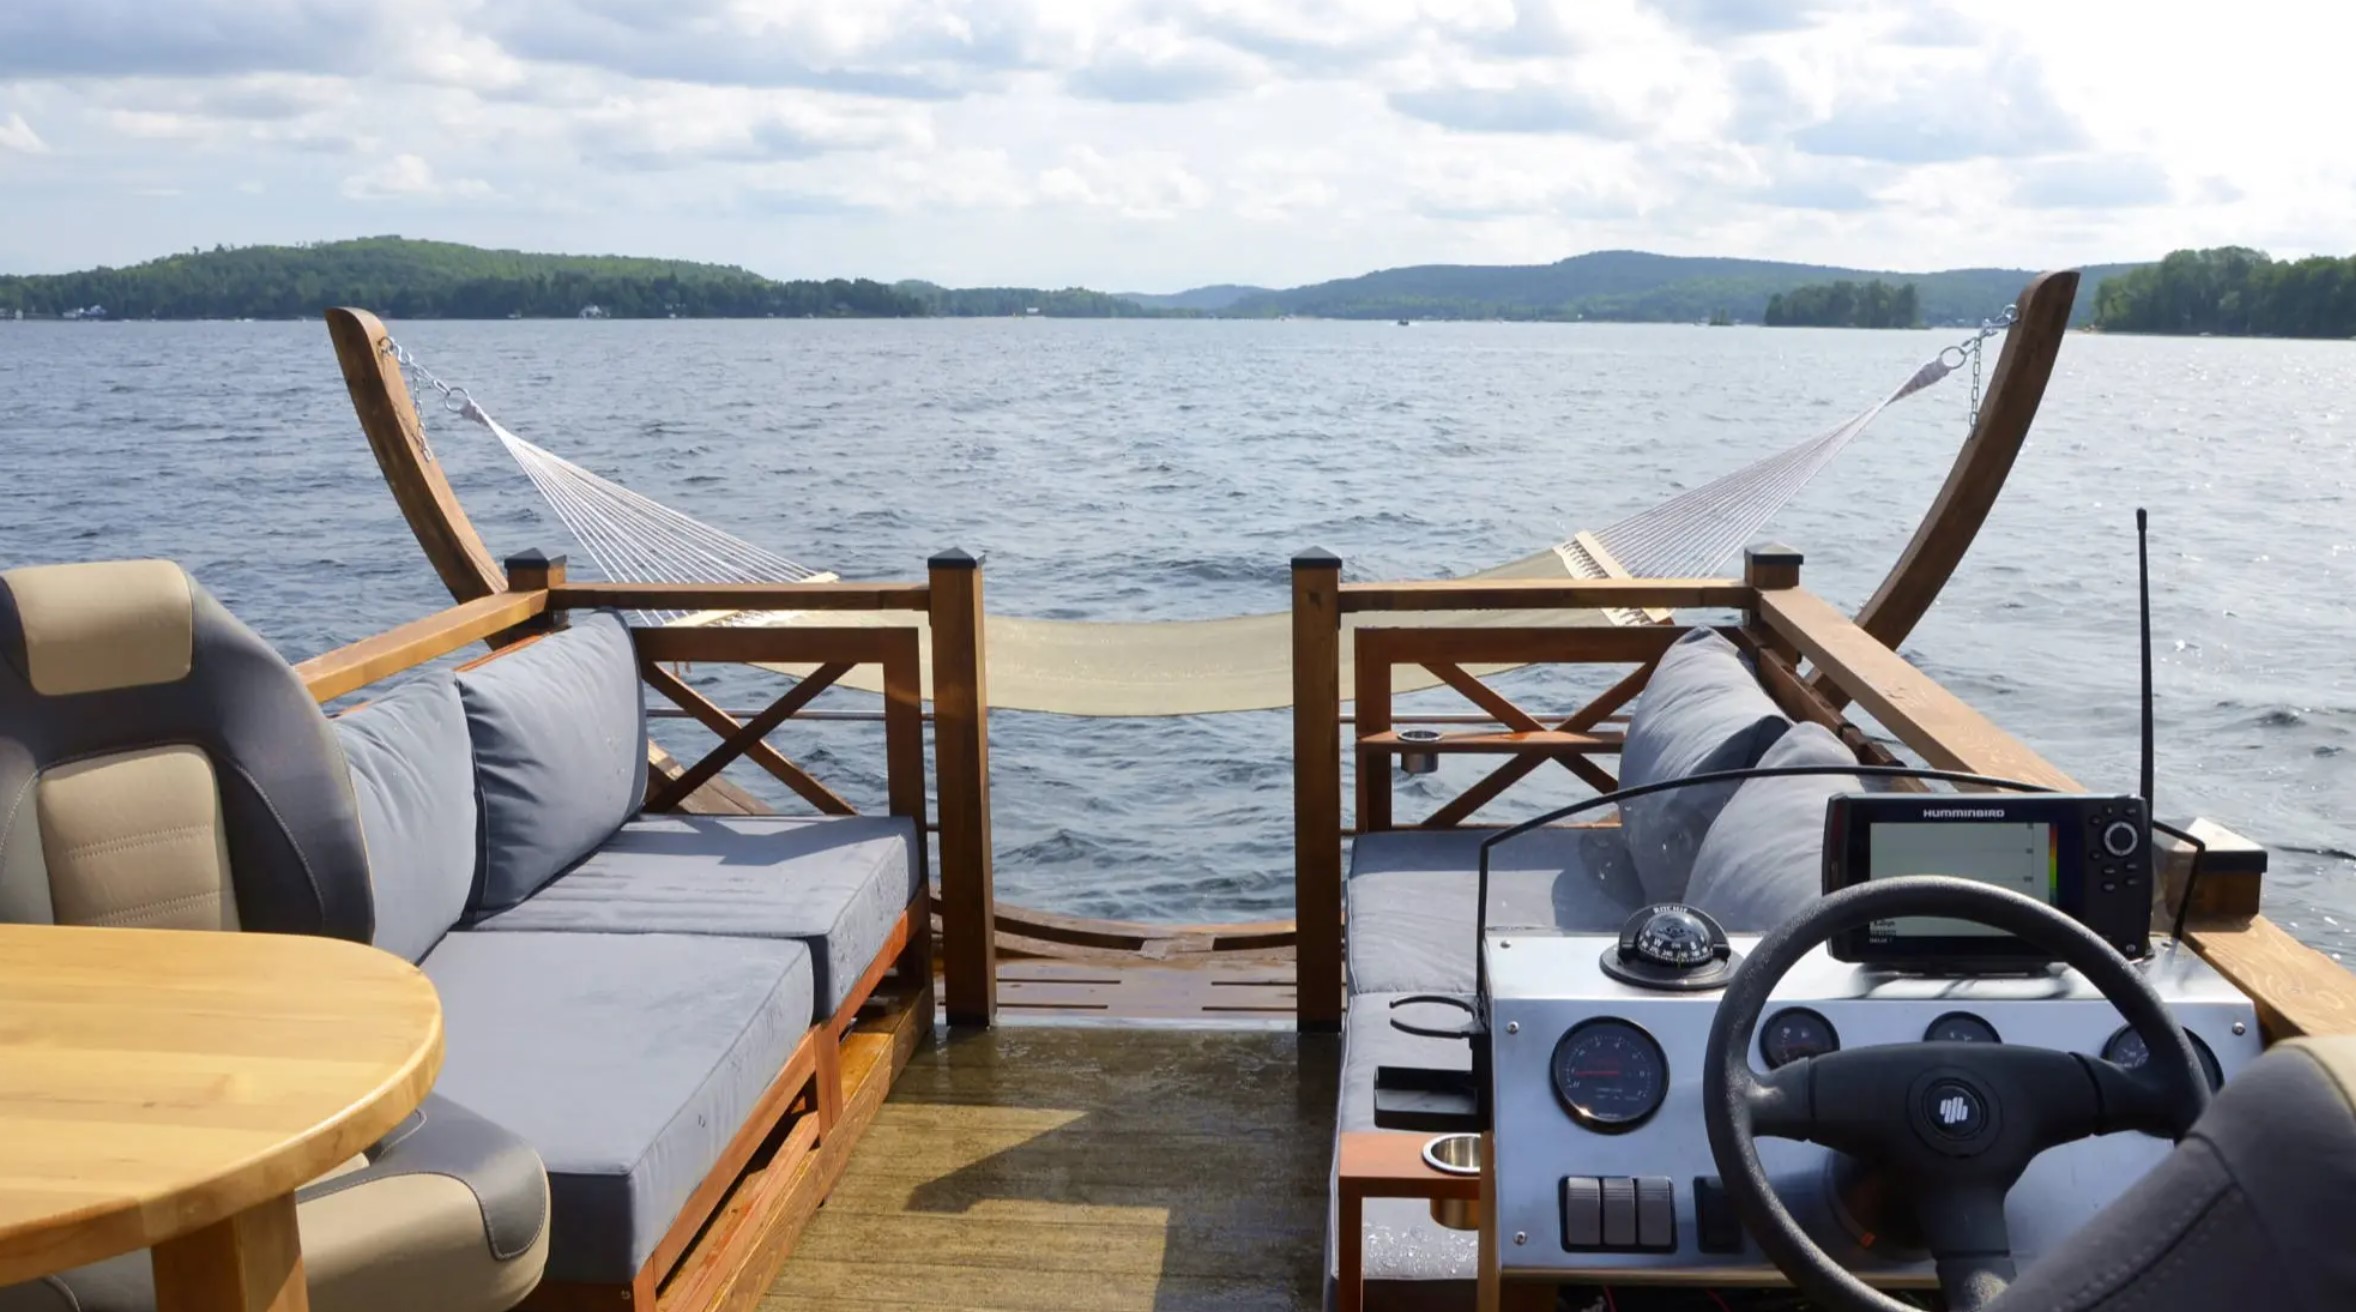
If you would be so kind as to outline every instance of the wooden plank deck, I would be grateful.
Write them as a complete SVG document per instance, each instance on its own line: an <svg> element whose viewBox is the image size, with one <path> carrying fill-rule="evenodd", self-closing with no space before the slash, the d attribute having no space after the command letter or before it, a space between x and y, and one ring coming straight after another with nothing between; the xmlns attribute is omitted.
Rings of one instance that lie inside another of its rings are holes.
<svg viewBox="0 0 2356 1312"><path fill-rule="evenodd" d="M821 1309L1057 1309L1061 1312L1193 1312L1197 1309L1320 1309L1324 1237L1338 1038L1265 1029L1142 1028L1013 1023L977 1033L943 1031L914 1058L762 1305L763 1312L814 1312Z"/></svg>

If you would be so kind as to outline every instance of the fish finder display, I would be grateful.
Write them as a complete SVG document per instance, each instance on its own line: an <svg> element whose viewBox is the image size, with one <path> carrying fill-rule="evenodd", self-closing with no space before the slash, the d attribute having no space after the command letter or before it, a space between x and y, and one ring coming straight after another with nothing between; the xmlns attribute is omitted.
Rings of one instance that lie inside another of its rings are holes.
<svg viewBox="0 0 2356 1312"><path fill-rule="evenodd" d="M1874 879L1914 875L1944 875L1973 880L2054 904L2058 893L2060 857L2058 836L2052 823L2007 821L1967 822L1877 822L1868 827L1869 876ZM1964 920L1941 917L1901 917L1873 922L1870 930L1874 938L2005 937L2003 931Z"/></svg>

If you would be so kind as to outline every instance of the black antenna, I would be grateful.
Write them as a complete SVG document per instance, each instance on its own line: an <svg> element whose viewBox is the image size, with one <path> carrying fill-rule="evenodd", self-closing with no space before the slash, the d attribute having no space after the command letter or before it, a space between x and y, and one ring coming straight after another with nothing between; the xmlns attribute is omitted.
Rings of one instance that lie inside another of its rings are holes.
<svg viewBox="0 0 2356 1312"><path fill-rule="evenodd" d="M2138 508L2135 516L2138 541L2139 606L2141 637L2141 724L2139 788L2148 819L2155 814L2152 805L2155 769L2153 655L2147 525L2148 518L2146 509Z"/></svg>

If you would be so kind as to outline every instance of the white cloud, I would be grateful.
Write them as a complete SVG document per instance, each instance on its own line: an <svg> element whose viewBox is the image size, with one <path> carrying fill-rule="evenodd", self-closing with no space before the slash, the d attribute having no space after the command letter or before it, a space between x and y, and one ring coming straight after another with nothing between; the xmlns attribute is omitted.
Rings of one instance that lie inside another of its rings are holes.
<svg viewBox="0 0 2356 1312"><path fill-rule="evenodd" d="M1143 152L1110 158L1089 147L1076 147L1068 153L1066 163L1041 173L1038 193L1047 200L1112 210L1129 218L1166 219L1181 211L1201 208L1210 198L1210 188L1173 155L1165 152Z"/></svg>
<svg viewBox="0 0 2356 1312"><path fill-rule="evenodd" d="M424 157L405 153L393 157L376 167L346 178L340 192L346 199L367 201L374 200L488 196L493 191L487 182L475 179L442 179Z"/></svg>
<svg viewBox="0 0 2356 1312"><path fill-rule="evenodd" d="M13 152L25 154L45 154L49 152L49 147L20 113L12 112L4 119L0 119L0 152Z"/></svg>
<svg viewBox="0 0 2356 1312"><path fill-rule="evenodd" d="M668 253L796 274L910 274L971 283L1300 283L1407 263L1549 260L1609 245L1910 267L2136 258L2194 242L2246 241L2289 254L2343 248L2356 159L2282 126L2356 117L2356 86L2341 69L2356 17L2296 0L2241 0L2233 28L2147 21L2118 0L1132 0L402 0L0 0L0 159L10 160L11 256L47 269L127 262L194 242L312 239L353 230L356 200L444 203L437 234L495 244ZM179 189L192 201L90 217L91 187Z"/></svg>

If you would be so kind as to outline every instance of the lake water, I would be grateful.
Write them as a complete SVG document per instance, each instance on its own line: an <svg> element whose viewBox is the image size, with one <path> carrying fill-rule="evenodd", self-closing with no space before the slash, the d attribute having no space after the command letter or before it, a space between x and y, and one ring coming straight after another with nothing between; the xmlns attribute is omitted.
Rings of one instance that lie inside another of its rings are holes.
<svg viewBox="0 0 2356 1312"><path fill-rule="evenodd" d="M846 578L920 577L927 554L956 544L984 556L993 611L1074 618L1202 617L1285 607L1289 555L1312 544L1342 553L1353 578L1444 577L1516 557L1825 430L1901 380L1954 335L1664 326L996 321L401 323L396 335L520 434L716 524ZM2214 816L2273 848L2268 912L2334 955L2356 947L2350 747L2356 730L2356 344L2072 337L2034 434L1981 541L1905 650L1911 659L2093 788L2133 788L2136 738L2132 507L2153 509L2162 816ZM0 563L170 555L296 659L383 629L447 602L377 476L320 324L0 324ZM1000 713L992 721L1000 896L1009 902L1138 919L1243 919L1290 914L1289 718L1282 712L1143 722ZM1965 376L1889 411L1771 530L1806 553L1809 586L1852 608L1868 594L1921 517L1963 433ZM429 415L441 455L495 550L576 550L493 442L471 425ZM797 728L780 743L864 804L882 797L871 725ZM1507 686L1534 708L1576 705L1578 680L1525 673ZM1419 814L1467 775L1449 773L1402 788L1401 816ZM1521 811L1567 799L1568 776L1537 779Z"/></svg>

